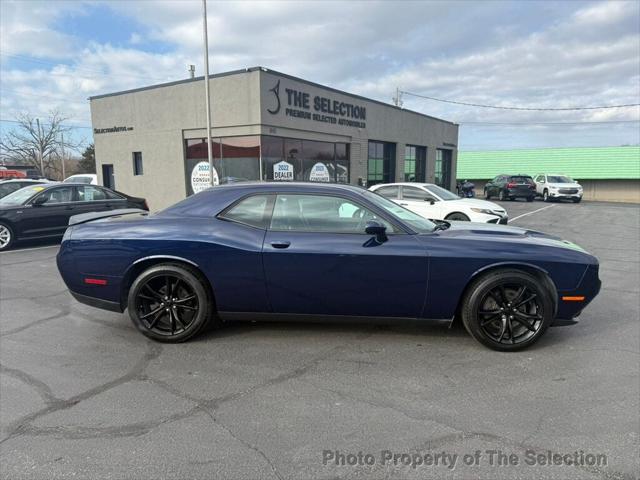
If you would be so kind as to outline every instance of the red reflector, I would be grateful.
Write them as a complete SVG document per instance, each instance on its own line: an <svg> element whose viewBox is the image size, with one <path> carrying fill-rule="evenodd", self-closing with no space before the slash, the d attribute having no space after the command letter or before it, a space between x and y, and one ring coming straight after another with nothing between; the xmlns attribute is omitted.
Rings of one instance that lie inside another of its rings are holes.
<svg viewBox="0 0 640 480"><path fill-rule="evenodd" d="M84 281L85 284L98 285L107 285L107 280L103 279L89 278L85 278Z"/></svg>
<svg viewBox="0 0 640 480"><path fill-rule="evenodd" d="M564 301L584 301L586 297L582 296L563 296L562 299Z"/></svg>
<svg viewBox="0 0 640 480"><path fill-rule="evenodd" d="M514 183L508 183L507 186L507 188L515 188L516 184Z"/></svg>

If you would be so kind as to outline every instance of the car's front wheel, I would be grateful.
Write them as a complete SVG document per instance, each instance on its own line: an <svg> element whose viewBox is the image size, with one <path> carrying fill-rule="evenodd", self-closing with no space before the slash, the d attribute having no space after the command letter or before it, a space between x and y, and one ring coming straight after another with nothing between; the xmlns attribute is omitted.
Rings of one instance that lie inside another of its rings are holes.
<svg viewBox="0 0 640 480"><path fill-rule="evenodd" d="M525 348L536 342L542 335L551 323L553 318L553 304L550 294L540 280L528 273L517 270L499 270L480 277L469 286L461 308L462 321L466 329L476 340L492 349L502 351L513 351Z"/></svg>
<svg viewBox="0 0 640 480"><path fill-rule="evenodd" d="M573 203L580 203L582 198L580 197L575 197L572 199Z"/></svg>
<svg viewBox="0 0 640 480"><path fill-rule="evenodd" d="M15 240L15 237L13 231L10 226L4 223L0 222L0 251L8 250L11 247Z"/></svg>
<svg viewBox="0 0 640 480"><path fill-rule="evenodd" d="M550 197L549 196L548 190L545 189L543 193L543 200L544 202L548 202L550 201Z"/></svg>
<svg viewBox="0 0 640 480"><path fill-rule="evenodd" d="M491 195L488 189L485 189L484 191L484 195L486 199L486 200L490 200L491 199Z"/></svg>
<svg viewBox="0 0 640 480"><path fill-rule="evenodd" d="M144 335L157 341L174 343L186 341L200 332L207 324L212 314L213 302L205 281L196 270L177 264L167 263L151 267L141 273L133 282L128 295L128 306L129 314L134 324Z"/></svg>
<svg viewBox="0 0 640 480"><path fill-rule="evenodd" d="M445 217L445 220L460 221L470 221L469 217L463 213L459 212L455 212L450 214Z"/></svg>

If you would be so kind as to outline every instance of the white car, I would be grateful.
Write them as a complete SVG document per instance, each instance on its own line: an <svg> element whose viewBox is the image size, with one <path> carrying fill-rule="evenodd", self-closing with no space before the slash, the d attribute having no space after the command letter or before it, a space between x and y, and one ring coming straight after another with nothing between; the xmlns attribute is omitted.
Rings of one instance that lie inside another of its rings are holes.
<svg viewBox="0 0 640 480"><path fill-rule="evenodd" d="M577 182L566 175L548 174L540 174L533 177L536 184L536 191L537 195L542 197L545 202L551 201L553 199L569 199L578 204L582 200L583 192L583 187Z"/></svg>
<svg viewBox="0 0 640 480"><path fill-rule="evenodd" d="M506 210L499 205L488 201L472 198L461 198L455 194L434 184L422 183L395 183L391 184L378 184L371 187L369 189L428 219L468 221L486 223L508 224L508 217Z"/></svg>
<svg viewBox="0 0 640 480"><path fill-rule="evenodd" d="M66 178L63 183L78 183L96 185L98 184L98 178L96 174L76 174Z"/></svg>

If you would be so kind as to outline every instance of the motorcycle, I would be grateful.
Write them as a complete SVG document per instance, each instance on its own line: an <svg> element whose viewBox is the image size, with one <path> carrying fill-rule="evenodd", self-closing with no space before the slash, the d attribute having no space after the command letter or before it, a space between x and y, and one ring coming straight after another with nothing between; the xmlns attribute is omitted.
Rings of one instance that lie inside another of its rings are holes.
<svg viewBox="0 0 640 480"><path fill-rule="evenodd" d="M463 180L457 184L457 191L459 196L463 198L475 198L475 185L467 180Z"/></svg>

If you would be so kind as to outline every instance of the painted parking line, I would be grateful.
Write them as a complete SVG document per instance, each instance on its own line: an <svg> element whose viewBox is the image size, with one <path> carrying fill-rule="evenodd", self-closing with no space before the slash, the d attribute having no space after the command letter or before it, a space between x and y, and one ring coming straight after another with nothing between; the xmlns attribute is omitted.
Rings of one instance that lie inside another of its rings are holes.
<svg viewBox="0 0 640 480"><path fill-rule="evenodd" d="M0 252L0 255L4 255L14 253L18 253L32 251L45 249L54 248L60 248L60 245L48 245L50 246L35 247L31 248L19 249L11 250L4 252Z"/></svg>
<svg viewBox="0 0 640 480"><path fill-rule="evenodd" d="M509 223L512 223L514 221L529 215L540 212L547 209L554 207L556 205L549 205L530 212L528 212L513 218L509 220Z"/></svg>

